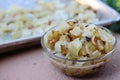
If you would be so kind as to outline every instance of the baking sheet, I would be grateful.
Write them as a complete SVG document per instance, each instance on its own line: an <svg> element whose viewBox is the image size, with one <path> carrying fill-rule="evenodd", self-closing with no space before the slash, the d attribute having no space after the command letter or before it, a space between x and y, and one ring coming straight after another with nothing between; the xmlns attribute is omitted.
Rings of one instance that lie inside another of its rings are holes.
<svg viewBox="0 0 120 80"><path fill-rule="evenodd" d="M76 0L82 4L88 5L93 9L97 11L97 15L100 16L101 20L100 22L96 22L93 24L102 25L107 25L112 24L120 20L120 16L119 13L118 13L113 9L108 6L100 1L101 0ZM38 44L40 44L40 39L42 35L37 35L39 36L34 36L18 39L5 42L1 42L0 45L0 53L8 52L9 51L24 47L33 45ZM22 7L30 8L34 8L35 7L35 3L34 0L16 0L18 1L14 0L0 0L0 7L1 9L5 9L7 8L14 3L15 4L16 4L20 6L22 5ZM69 0L61 0L65 2ZM46 0L48 1L50 0ZM6 4L3 4L4 3Z"/></svg>

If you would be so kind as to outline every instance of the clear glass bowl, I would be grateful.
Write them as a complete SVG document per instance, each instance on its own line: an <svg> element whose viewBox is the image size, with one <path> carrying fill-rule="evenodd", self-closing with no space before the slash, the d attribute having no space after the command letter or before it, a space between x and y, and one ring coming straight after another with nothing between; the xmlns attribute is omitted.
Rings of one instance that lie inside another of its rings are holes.
<svg viewBox="0 0 120 80"><path fill-rule="evenodd" d="M100 70L109 60L113 54L114 50L115 50L116 42L117 42L115 37L115 41L113 49L108 53L103 56L102 56L98 58L86 60L72 60L61 57L54 54L54 52L53 52L48 48L45 46L45 37L48 32L58 27L54 27L50 29L46 32L45 33L42 37L41 39L41 43L44 50L45 50L48 57L51 63L56 67L67 75L77 77L82 77L86 75L92 74ZM113 35L112 32L107 29L107 28L99 26L99 27L108 31ZM84 66L78 65L84 62L89 64ZM77 65L73 64L76 63L77 63Z"/></svg>

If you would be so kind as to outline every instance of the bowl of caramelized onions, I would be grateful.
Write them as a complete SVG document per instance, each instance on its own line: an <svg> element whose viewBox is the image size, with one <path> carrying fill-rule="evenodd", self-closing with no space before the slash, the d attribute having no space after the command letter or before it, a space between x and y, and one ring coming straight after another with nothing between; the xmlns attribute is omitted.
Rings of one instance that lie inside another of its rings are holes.
<svg viewBox="0 0 120 80"><path fill-rule="evenodd" d="M92 74L100 70L109 60L112 56L115 49L116 41L116 39L112 32L107 29L107 28L95 25L96 24L86 23L81 23L80 21L76 20L71 20L73 21L61 22L55 27L52 28L45 33L42 37L41 42L44 50L45 50L48 57L52 64L67 75L71 76L75 76L79 77L87 75Z"/></svg>

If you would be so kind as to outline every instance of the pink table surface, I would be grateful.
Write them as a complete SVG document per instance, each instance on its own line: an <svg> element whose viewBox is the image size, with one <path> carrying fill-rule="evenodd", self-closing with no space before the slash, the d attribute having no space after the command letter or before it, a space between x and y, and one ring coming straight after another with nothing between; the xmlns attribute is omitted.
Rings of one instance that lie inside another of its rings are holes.
<svg viewBox="0 0 120 80"><path fill-rule="evenodd" d="M120 80L120 35L116 35L117 37L118 42L117 43L117 47L113 57L110 61L101 72L97 73L97 74L90 77L84 78L75 78L67 76L60 72L55 69L49 62L44 54L45 53L40 47L38 48L28 48L27 50L17 51L12 53L15 53L8 56L6 56L0 57L0 80Z"/></svg>

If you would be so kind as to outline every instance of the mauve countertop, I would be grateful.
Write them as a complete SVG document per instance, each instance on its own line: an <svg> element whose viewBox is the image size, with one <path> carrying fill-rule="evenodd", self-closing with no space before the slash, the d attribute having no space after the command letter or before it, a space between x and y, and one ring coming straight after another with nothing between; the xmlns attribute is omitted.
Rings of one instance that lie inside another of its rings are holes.
<svg viewBox="0 0 120 80"><path fill-rule="evenodd" d="M36 47L30 48L23 50L21 50L9 53L10 54L5 54L0 56L0 80L120 80L120 35L116 35L117 37L117 45L116 50L113 57L110 61L105 67L105 68L95 75L91 76L92 77L82 78L75 78L67 76L60 72L55 69L49 62L44 54L45 53L42 49L41 47Z"/></svg>

